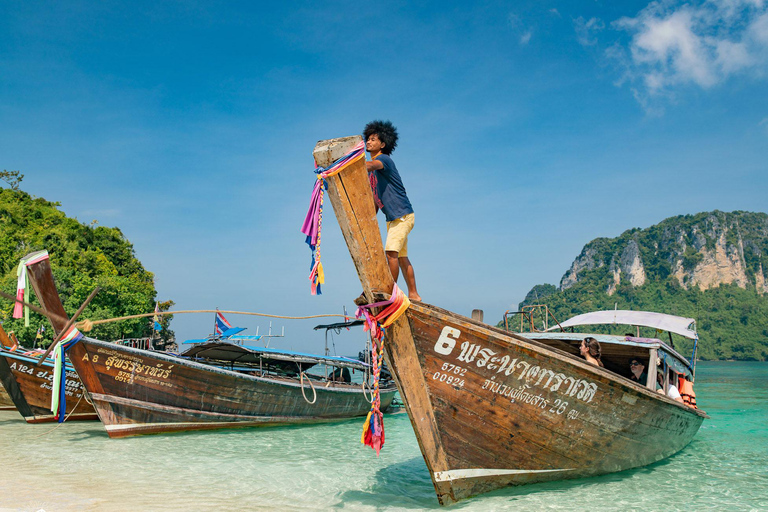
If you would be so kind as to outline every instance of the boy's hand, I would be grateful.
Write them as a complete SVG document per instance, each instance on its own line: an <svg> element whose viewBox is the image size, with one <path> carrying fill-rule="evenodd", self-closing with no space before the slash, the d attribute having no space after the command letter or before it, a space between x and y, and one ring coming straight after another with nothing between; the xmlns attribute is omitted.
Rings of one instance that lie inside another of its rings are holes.
<svg viewBox="0 0 768 512"><path fill-rule="evenodd" d="M369 171L379 170L383 168L383 163L377 160L372 160L370 161L366 161L366 169Z"/></svg>

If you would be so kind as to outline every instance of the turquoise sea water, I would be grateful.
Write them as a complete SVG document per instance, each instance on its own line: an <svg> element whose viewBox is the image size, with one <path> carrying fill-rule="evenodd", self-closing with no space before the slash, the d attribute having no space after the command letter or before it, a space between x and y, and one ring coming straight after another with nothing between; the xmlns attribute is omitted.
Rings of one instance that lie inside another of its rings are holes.
<svg viewBox="0 0 768 512"><path fill-rule="evenodd" d="M386 444L379 459L370 449L359 444L362 420L302 427L266 428L145 436L110 441L99 422L71 422L54 429L52 425L26 425L17 412L0 412L0 510L36 511L211 510L407 510L440 509L407 415L401 413L385 417ZM453 505L448 510L768 510L768 363L700 363L697 370L697 398L712 419L706 421L692 443L679 454L652 466L601 477L504 489Z"/></svg>

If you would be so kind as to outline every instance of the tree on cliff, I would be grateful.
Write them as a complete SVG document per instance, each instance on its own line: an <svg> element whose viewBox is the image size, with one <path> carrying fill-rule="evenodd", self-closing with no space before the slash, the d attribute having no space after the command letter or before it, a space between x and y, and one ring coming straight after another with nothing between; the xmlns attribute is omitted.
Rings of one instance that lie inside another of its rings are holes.
<svg viewBox="0 0 768 512"><path fill-rule="evenodd" d="M10 171L4 170L0 172L0 180L5 181L9 186L13 190L18 190L20 182L21 182L25 176L18 171Z"/></svg>
<svg viewBox="0 0 768 512"><path fill-rule="evenodd" d="M66 311L72 315L93 289L99 286L101 290L80 317L95 320L151 312L154 308L156 293L153 282L153 274L147 271L136 258L132 246L119 229L85 224L66 216L57 208L61 204L34 197L13 188L0 190L0 286L4 291L15 295L17 280L16 271L20 258L31 252L44 249L49 252L52 270ZM23 319L12 319L13 304L9 301L0 302L0 318L6 331L14 331L23 345L31 346L41 325L46 327L45 336L37 345L48 345L52 340L52 330L48 328L48 321L41 315L30 311L30 325L25 328ZM98 325L89 335L108 340L148 336L152 330L146 318Z"/></svg>

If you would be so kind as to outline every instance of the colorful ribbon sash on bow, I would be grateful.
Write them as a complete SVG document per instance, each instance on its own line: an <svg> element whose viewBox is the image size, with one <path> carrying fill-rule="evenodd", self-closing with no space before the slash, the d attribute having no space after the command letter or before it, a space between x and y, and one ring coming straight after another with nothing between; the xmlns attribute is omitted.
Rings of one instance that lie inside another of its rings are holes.
<svg viewBox="0 0 768 512"><path fill-rule="evenodd" d="M312 256L309 279L311 283L311 295L321 294L321 286L324 282L324 273L320 256L320 247L324 196L324 192L327 188L326 178L337 174L350 165L365 157L365 145L361 140L351 151L326 168L320 167L315 168L317 179L314 186L308 211L301 229L302 233L306 235L306 241L312 252Z"/></svg>
<svg viewBox="0 0 768 512"><path fill-rule="evenodd" d="M40 251L30 254L27 258L22 258L17 269L17 291L15 304L13 314L13 318L21 318L23 310L25 321L25 327L29 327L29 308L17 301L23 301L29 303L29 290L27 272L27 266L44 260L49 258L47 251Z"/></svg>
<svg viewBox="0 0 768 512"><path fill-rule="evenodd" d="M52 384L52 390L51 409L59 423L64 422L66 410L66 352L84 336L75 326L71 326L53 350L54 358L54 374Z"/></svg>
<svg viewBox="0 0 768 512"><path fill-rule="evenodd" d="M364 330L370 331L372 342L371 350L373 370L373 396L371 408L366 418L360 442L373 448L378 456L385 440L383 419L383 415L380 409L380 374L383 361L383 345L385 329L401 316L409 306L410 302L406 295L395 284L389 300L366 305L359 307L356 313L356 318L365 317L365 323ZM377 316L372 315L370 310L376 307L383 307Z"/></svg>

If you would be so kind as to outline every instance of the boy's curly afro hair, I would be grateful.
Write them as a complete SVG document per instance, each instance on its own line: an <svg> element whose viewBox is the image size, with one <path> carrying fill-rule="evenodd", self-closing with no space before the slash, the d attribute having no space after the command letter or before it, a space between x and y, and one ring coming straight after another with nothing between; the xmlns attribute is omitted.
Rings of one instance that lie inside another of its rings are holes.
<svg viewBox="0 0 768 512"><path fill-rule="evenodd" d="M384 143L384 147L382 149L382 153L388 155L393 152L397 145L398 135L396 127L388 120L386 121L376 120L367 124L364 129L363 135L364 141L367 141L369 136L373 134L377 135L380 141Z"/></svg>

